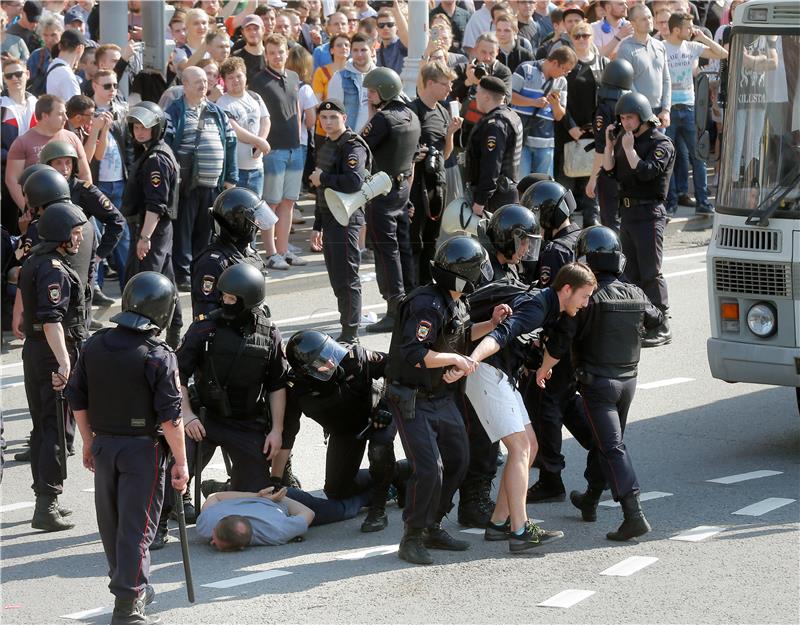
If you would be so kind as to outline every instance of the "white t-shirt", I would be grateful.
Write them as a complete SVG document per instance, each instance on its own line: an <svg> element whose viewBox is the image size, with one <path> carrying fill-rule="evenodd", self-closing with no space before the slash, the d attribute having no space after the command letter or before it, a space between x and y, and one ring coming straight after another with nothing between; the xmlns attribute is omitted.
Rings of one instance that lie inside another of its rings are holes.
<svg viewBox="0 0 800 625"><path fill-rule="evenodd" d="M601 49L607 45L613 40L615 36L619 36L619 32L623 26L628 22L624 19L620 19L616 27L613 26L605 18L592 23L593 37L592 41L597 48Z"/></svg>
<svg viewBox="0 0 800 625"><path fill-rule="evenodd" d="M319 102L311 86L305 83L303 83L300 88L298 95L299 104L301 111L305 112L308 109L316 107L319 103ZM301 135L300 139L301 145L306 146L308 145L308 130L304 122L301 125ZM305 117L305 113L303 113L303 117Z"/></svg>
<svg viewBox="0 0 800 625"><path fill-rule="evenodd" d="M705 51L706 46L700 42L684 41L678 46L673 45L666 39L663 43L666 49L667 61L671 82L671 105L681 104L693 106L695 100L694 77L693 71L701 54Z"/></svg>
<svg viewBox="0 0 800 625"><path fill-rule="evenodd" d="M46 87L46 93L59 96L66 102L72 97L81 94L80 82L78 78L66 62L60 59L54 59L48 69L53 68L47 76Z"/></svg>
<svg viewBox="0 0 800 625"><path fill-rule="evenodd" d="M261 97L253 92L246 91L241 97L236 97L226 93L219 98L216 104L225 112L227 116L250 133L258 135L262 117L270 118L269 112ZM237 159L239 169L248 170L262 170L264 161L260 158L256 159L252 156L253 146L237 139Z"/></svg>

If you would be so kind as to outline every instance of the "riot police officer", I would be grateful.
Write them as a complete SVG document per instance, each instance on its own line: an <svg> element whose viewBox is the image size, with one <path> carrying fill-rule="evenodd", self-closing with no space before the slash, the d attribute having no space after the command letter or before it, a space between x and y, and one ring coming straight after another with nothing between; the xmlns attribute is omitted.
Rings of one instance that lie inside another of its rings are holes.
<svg viewBox="0 0 800 625"><path fill-rule="evenodd" d="M69 529L75 525L63 518L69 511L59 509L57 497L63 492L62 468L59 462L56 393L64 388L78 354L80 344L88 335L85 323L85 297L82 279L71 266L69 258L75 255L81 246L83 227L87 219L79 207L67 202L58 202L49 206L39 221L38 233L41 242L35 246L20 272L20 291L23 308L22 330L25 340L22 353L26 395L33 425L30 442L33 489L36 495L36 505L32 521L32 528L53 531Z"/></svg>
<svg viewBox="0 0 800 625"><path fill-rule="evenodd" d="M518 202L516 184L519 179L519 167L523 137L522 123L518 115L505 104L506 85L501 79L494 76L484 76L480 81L476 96L476 106L484 115L470 133L466 157L465 178L472 192L473 212L481 216L484 210L492 211L504 205Z"/></svg>
<svg viewBox="0 0 800 625"><path fill-rule="evenodd" d="M217 446L221 446L232 460L231 489L239 491L256 492L269 485L270 459L275 463L273 474L280 475L290 452L282 452L282 437L286 395L287 364L281 346L281 332L271 322L264 302L266 294L265 280L261 271L249 263L237 263L224 270L216 286L222 295L220 308L205 318L192 322L177 353L181 380L182 408L187 436L187 453L194 458L195 445L202 442L201 468L211 459ZM197 400L205 413L205 419L199 418L189 399L188 380L194 375Z"/></svg>
<svg viewBox="0 0 800 625"><path fill-rule="evenodd" d="M610 486L614 500L621 502L624 519L618 530L607 534L608 539L621 541L642 535L651 529L639 504L639 485L623 439L629 408L635 394L642 328L658 327L662 320L662 313L651 304L642 289L620 279L625 263L619 239L612 229L600 226L585 229L576 243L576 256L587 263L597 277L598 287L587 308L579 312L569 333L574 339L571 346L581 395L585 405L586 416L593 434L593 445L589 455L586 474L588 487L584 494L574 490L570 495L571 502L581 510L584 521L595 521L597 506L605 483ZM570 350L569 341L557 344L549 342L543 363L537 374L537 381L541 386L554 363Z"/></svg>
<svg viewBox="0 0 800 625"><path fill-rule="evenodd" d="M179 166L171 149L162 139L166 130L166 117L159 105L145 101L132 106L128 113L127 122L133 142L136 159L130 169L122 201L122 211L125 216L132 218L135 244L130 247L126 268L126 276L132 276L145 271L155 271L165 276L175 285L175 278L172 261L173 222L177 218L179 187ZM173 348L177 347L182 320L181 307L177 305L167 330L166 342Z"/></svg>
<svg viewBox="0 0 800 625"><path fill-rule="evenodd" d="M144 606L152 601L155 593L149 583L149 546L155 534L154 519L158 517L164 497L167 452L172 452L171 486L180 491L185 488L188 476L175 353L157 336L169 323L177 302L177 292L172 281L157 272L142 272L130 279L122 295L122 311L110 319L117 327L98 331L85 344L67 389L67 396L74 411L83 442L83 465L94 472L95 504L99 531L109 565L110 591L116 596L111 625L159 623L144 614ZM169 449L162 444L161 433Z"/></svg>
<svg viewBox="0 0 800 625"><path fill-rule="evenodd" d="M350 215L346 226L341 225L333 216L325 198L325 192L328 188L341 193L353 193L359 190L368 176L372 165L371 153L364 139L346 126L347 117L343 104L337 100L327 99L318 106L318 118L326 135L316 148L315 169L308 178L316 191L316 206L312 243L321 246L331 286L337 299L342 331L337 341L345 343L357 342L361 311L361 284L358 274L360 263L359 234L365 222L363 209L359 208Z"/></svg>
<svg viewBox="0 0 800 625"><path fill-rule="evenodd" d="M378 333L392 330L398 305L404 296L407 285L413 284L413 260L410 242L410 222L408 212L413 163L421 132L419 120L404 98L400 77L390 68L375 68L364 77L363 86L367 89L370 106L377 110L361 132L373 155L373 173L384 171L392 180L392 189L388 194L374 198L365 208L368 241L374 252L378 286L382 296L387 303L387 313L384 318L366 328L367 332Z"/></svg>
<svg viewBox="0 0 800 625"><path fill-rule="evenodd" d="M277 221L275 214L261 198L250 190L242 187L234 187L219 194L215 200L212 209L212 214L215 224L215 234L211 243L192 261L192 308L195 321L221 306L221 293L218 288L218 280L225 269L237 263L245 263L253 266L266 276L266 268L260 256L251 245L258 230L272 227Z"/></svg>
<svg viewBox="0 0 800 625"><path fill-rule="evenodd" d="M467 550L470 543L452 538L439 524L452 505L452 497L464 477L467 466L468 442L463 419L454 400L457 380L475 370L474 363L464 355L468 338L476 340L492 329L492 321L472 325L462 296L472 291L483 280L491 278L491 265L487 253L476 240L465 236L456 236L443 243L437 251L431 269L434 283L414 289L400 306L391 342L386 372L387 386L386 393L412 473L407 483L407 494L404 512L405 532L400 544L399 557L414 564L429 564L433 561L427 549Z"/></svg>
<svg viewBox="0 0 800 625"><path fill-rule="evenodd" d="M616 121L615 107L620 97L632 89L634 74L634 69L628 61L623 59L614 59L605 67L597 93L597 103L593 131L595 143L595 162L586 191L588 197L592 198L597 197L600 210L601 224L620 232L618 191L616 182L607 176L601 167L602 155L605 151L607 127Z"/></svg>
<svg viewBox="0 0 800 625"><path fill-rule="evenodd" d="M300 413L304 414L321 425L327 436L326 467L324 492L329 499L346 499L369 488L371 494L369 511L361 527L362 532L380 531L388 525L385 507L387 492L395 474L394 438L397 430L389 411L381 400L382 387L378 383L384 376L386 354L354 346L347 349L325 334L310 330L295 333L288 342L286 351L291 370L288 385L288 398L285 425L285 438L290 447L300 426ZM369 472L359 470L368 441Z"/></svg>
<svg viewBox="0 0 800 625"><path fill-rule="evenodd" d="M565 490L560 475L565 465L561 452L562 426L566 426L580 444L588 449L591 442L591 433L586 422L580 397L577 393L570 357L565 357L553 370L553 375L544 390L535 383L535 375L522 375L519 385L537 437L538 450L534 465L539 468L538 481L528 489L527 502L534 503L565 500ZM531 186L523 195L521 202L538 216L545 242L539 260L535 277L537 286L543 288L549 287L562 267L575 260L574 246L582 228L570 220L576 205L572 192L555 181L540 181ZM549 327L546 323L543 332L547 334Z"/></svg>
<svg viewBox="0 0 800 625"><path fill-rule="evenodd" d="M616 179L619 188L621 221L620 230L621 245L627 259L626 275L629 280L640 286L652 303L664 313L663 323L649 332L642 342L643 347L654 347L670 343L672 338L668 323L668 295L666 281L661 271L663 259L663 238L666 225L666 210L663 203L666 198L675 158L674 146L671 140L656 128L660 123L644 95L632 92L622 96L616 106L617 123L607 129L603 165L604 171ZM621 135L614 140L617 131Z"/></svg>

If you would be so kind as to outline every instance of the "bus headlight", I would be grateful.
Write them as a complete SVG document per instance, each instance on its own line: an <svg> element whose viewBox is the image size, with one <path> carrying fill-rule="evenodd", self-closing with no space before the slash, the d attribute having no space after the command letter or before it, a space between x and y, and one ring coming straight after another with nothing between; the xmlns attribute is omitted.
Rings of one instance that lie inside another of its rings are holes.
<svg viewBox="0 0 800 625"><path fill-rule="evenodd" d="M749 328L756 336L764 338L771 336L776 332L777 328L776 310L769 304L761 302L752 306L747 313L747 324Z"/></svg>

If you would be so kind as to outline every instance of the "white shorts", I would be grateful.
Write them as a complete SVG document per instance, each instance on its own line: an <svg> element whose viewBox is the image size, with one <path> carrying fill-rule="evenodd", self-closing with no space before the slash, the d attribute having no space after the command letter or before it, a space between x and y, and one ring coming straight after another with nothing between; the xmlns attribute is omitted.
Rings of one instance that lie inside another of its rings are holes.
<svg viewBox="0 0 800 625"><path fill-rule="evenodd" d="M498 369L485 363L480 363L478 370L466 378L466 394L487 434L492 442L496 442L506 436L519 432L523 432L530 420L521 395L517 389L512 386L507 375Z"/></svg>

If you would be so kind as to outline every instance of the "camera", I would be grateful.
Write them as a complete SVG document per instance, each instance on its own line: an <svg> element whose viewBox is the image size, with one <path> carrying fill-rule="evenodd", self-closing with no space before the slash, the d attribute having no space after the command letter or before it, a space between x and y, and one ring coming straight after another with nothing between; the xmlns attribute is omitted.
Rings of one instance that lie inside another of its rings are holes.
<svg viewBox="0 0 800 625"><path fill-rule="evenodd" d="M474 68L474 75L476 80L479 80L489 74L489 69L484 63L473 60L472 64Z"/></svg>
<svg viewBox="0 0 800 625"><path fill-rule="evenodd" d="M439 167L439 162L441 154L434 146L429 147L427 155L424 162L425 164L425 169L426 173L430 174L434 174L438 171Z"/></svg>

